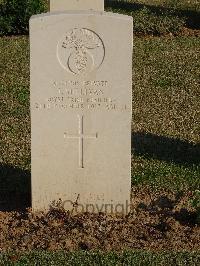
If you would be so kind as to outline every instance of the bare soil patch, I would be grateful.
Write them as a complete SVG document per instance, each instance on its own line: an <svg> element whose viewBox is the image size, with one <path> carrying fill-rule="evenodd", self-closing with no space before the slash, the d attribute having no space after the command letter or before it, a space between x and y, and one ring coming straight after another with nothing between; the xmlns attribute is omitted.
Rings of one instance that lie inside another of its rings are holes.
<svg viewBox="0 0 200 266"><path fill-rule="evenodd" d="M191 251L198 251L200 248L200 226L195 222L196 216L195 210L190 207L189 201L192 196L192 192L178 193L173 193L165 190L153 191L148 188L134 188L132 194L132 209L130 214L124 217L118 216L110 216L102 213L96 214L85 213L73 215L69 212L54 208L45 213L32 213L30 210L22 213L14 212L0 212L0 251L30 251L34 249L38 249L54 251L62 249L68 251L85 250L120 251L130 249L138 249L159 251L163 250L178 251L184 250Z"/></svg>

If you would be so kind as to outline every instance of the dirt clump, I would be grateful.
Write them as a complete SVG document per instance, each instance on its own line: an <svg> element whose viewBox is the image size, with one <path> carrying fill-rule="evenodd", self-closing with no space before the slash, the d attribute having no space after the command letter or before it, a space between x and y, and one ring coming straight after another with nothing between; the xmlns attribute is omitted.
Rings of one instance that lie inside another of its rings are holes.
<svg viewBox="0 0 200 266"><path fill-rule="evenodd" d="M171 193L164 190L155 192L148 188L134 188L132 194L132 210L127 216L117 216L106 215L102 213L97 214L85 213L73 215L61 209L52 209L48 212L34 213L30 211L20 213L18 212L0 212L0 251L27 251L40 249L47 250L64 250L68 251L81 250L86 250L121 251L127 249L166 250L180 251L181 250L196 251L200 249L200 225L196 223L196 212L190 207L189 200L192 194L190 192L182 193Z"/></svg>

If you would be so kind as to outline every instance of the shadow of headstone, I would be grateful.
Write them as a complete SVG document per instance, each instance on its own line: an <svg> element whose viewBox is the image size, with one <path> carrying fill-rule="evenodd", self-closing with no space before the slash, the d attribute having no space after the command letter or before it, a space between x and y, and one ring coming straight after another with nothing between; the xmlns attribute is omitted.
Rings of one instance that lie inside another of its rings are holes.
<svg viewBox="0 0 200 266"><path fill-rule="evenodd" d="M120 9L124 10L126 12L141 10L144 8L148 8L152 13L159 16L167 13L172 15L173 16L181 18L184 18L186 22L186 27L197 30L200 29L200 14L199 10L193 10L177 8L175 7L177 6L171 7L164 6L160 5L156 5L158 6L148 4L138 3L116 0L105 0L105 7Z"/></svg>
<svg viewBox="0 0 200 266"><path fill-rule="evenodd" d="M163 136L159 136L149 133L141 132L137 132L132 134L132 153L138 156L143 156L148 159L157 159L162 161L171 162L178 164L187 166L196 165L200 164L200 144L193 144L186 141L181 140L173 138Z"/></svg>
<svg viewBox="0 0 200 266"><path fill-rule="evenodd" d="M31 175L29 171L24 170L17 168L14 167L10 165L6 165L0 164L0 211L24 211L26 208L31 207Z"/></svg>

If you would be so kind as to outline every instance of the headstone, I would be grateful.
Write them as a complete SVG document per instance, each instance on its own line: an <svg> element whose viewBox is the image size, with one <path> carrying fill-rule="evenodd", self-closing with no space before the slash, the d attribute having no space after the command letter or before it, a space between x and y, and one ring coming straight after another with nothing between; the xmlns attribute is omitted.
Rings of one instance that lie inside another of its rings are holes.
<svg viewBox="0 0 200 266"><path fill-rule="evenodd" d="M104 0L50 0L50 9L51 13L53 11L79 10L89 10L104 11Z"/></svg>
<svg viewBox="0 0 200 266"><path fill-rule="evenodd" d="M62 11L33 16L30 21L31 85L31 120L32 130L31 134L32 164L32 206L34 210L41 210L48 209L51 204L59 201L66 210L115 213L123 213L129 210L131 182L131 129L132 107L132 18L124 15L103 12L87 11Z"/></svg>

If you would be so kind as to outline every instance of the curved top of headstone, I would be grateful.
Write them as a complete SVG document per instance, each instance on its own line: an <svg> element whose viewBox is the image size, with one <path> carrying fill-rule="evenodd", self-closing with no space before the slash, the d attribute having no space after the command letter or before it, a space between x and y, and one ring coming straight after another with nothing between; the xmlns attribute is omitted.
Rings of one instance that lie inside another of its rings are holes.
<svg viewBox="0 0 200 266"><path fill-rule="evenodd" d="M77 10L91 10L100 11L104 11L104 0L49 0L50 4L50 12L58 11Z"/></svg>

